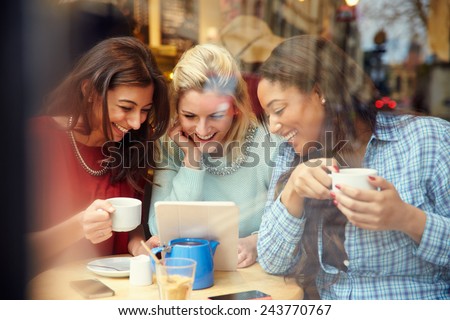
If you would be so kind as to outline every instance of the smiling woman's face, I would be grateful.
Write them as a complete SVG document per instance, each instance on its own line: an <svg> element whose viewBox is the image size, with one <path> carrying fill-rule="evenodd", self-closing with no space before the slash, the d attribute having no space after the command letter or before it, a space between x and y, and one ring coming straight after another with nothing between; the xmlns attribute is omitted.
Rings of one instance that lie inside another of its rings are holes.
<svg viewBox="0 0 450 320"><path fill-rule="evenodd" d="M212 92L201 92L194 90L189 90L181 96L178 106L179 121L183 132L193 140L200 148L205 153L204 146L208 143L219 143L223 144L228 133L233 124L234 114L233 99L229 96L222 95Z"/></svg>
<svg viewBox="0 0 450 320"><path fill-rule="evenodd" d="M259 84L257 93L261 104L265 112L269 117L270 131L285 138L293 147L295 152L303 156L307 154L309 148L317 148L316 142L319 138L323 123L325 114L325 110L321 102L321 98L317 92L313 92L310 94L302 94L295 86L283 87L279 82L271 82L263 78Z"/></svg>
<svg viewBox="0 0 450 320"><path fill-rule="evenodd" d="M112 89L107 92L107 100L109 119L113 141L120 141L127 132L131 130L138 130L142 124L147 118L153 103L153 99L154 85L144 87L124 85L120 85ZM94 128L90 136L90 140L97 145L102 145L105 141L102 124L101 100L97 96L96 107L97 111Z"/></svg>

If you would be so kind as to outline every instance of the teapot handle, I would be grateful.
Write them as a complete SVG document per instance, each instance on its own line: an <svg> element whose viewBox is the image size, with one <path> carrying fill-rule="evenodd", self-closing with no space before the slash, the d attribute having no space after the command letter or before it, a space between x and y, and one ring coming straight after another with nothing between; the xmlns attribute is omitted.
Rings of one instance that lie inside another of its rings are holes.
<svg viewBox="0 0 450 320"><path fill-rule="evenodd" d="M171 250L172 250L172 246L163 245L163 246L156 247L151 249L151 250L155 255L159 253L164 252L170 254Z"/></svg>
<svg viewBox="0 0 450 320"><path fill-rule="evenodd" d="M163 251L165 247L163 246L158 246L160 247L155 247L151 249L152 253L156 254L155 255Z"/></svg>

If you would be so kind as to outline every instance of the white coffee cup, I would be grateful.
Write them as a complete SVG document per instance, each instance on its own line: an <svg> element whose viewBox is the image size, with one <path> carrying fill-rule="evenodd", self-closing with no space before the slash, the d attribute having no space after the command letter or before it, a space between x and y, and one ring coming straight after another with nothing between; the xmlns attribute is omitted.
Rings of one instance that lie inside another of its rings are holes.
<svg viewBox="0 0 450 320"><path fill-rule="evenodd" d="M111 214L112 224L112 230L119 232L125 232L133 230L141 224L141 212L142 202L138 199L126 197L118 197L114 198L106 199L116 210Z"/></svg>
<svg viewBox="0 0 450 320"><path fill-rule="evenodd" d="M131 285L140 286L144 286L152 284L152 279L151 262L149 256L145 255L140 255L130 259L130 275L129 280Z"/></svg>
<svg viewBox="0 0 450 320"><path fill-rule="evenodd" d="M377 188L370 184L367 177L377 175L377 170L373 169L365 168L348 168L346 169L342 169L338 172L332 172L330 175L332 179L332 190L339 193L339 189L336 188L336 185L345 185L364 190L376 190Z"/></svg>

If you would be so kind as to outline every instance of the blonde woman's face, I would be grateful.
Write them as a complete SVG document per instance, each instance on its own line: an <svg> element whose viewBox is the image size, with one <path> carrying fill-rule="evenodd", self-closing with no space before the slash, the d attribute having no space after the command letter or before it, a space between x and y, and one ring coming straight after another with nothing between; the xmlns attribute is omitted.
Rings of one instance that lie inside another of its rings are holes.
<svg viewBox="0 0 450 320"><path fill-rule="evenodd" d="M178 106L179 121L183 132L193 140L200 148L202 152L208 152L207 148L217 143L224 144L226 136L232 126L235 112L232 97L218 94L213 92L201 92L194 90L189 90L181 96Z"/></svg>

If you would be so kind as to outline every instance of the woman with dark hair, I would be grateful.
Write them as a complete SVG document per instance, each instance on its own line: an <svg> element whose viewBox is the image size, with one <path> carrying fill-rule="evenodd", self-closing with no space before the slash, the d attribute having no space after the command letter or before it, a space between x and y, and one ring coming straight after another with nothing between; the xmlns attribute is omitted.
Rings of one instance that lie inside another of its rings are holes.
<svg viewBox="0 0 450 320"><path fill-rule="evenodd" d="M306 299L450 299L450 124L442 119L379 111L375 106L378 94L371 81L351 58L347 57L339 48L327 40L312 36L297 36L282 42L261 67L262 79L258 88L258 97L269 119L271 132L283 136L286 141L278 156L259 233L258 246L259 262L267 272L294 276L305 291ZM378 176L370 176L367 181L378 190L361 190L345 185L338 185L339 192L330 191L331 179L328 173L338 171L343 167L364 167L376 169Z"/></svg>
<svg viewBox="0 0 450 320"><path fill-rule="evenodd" d="M144 254L145 250L139 242L145 238L142 225L128 233L116 233L112 231L110 213L115 210L105 199L121 196L126 197L142 198L144 184L149 181L148 170L154 166L158 151L154 142L165 133L169 122L169 109L167 84L150 51L143 43L132 37L119 37L102 41L83 56L65 79L49 98L45 115L32 119L30 129L30 168L34 184L31 190L33 205L31 209L29 241L31 253L38 269L43 267L43 261L55 264L69 260L119 253ZM142 220L147 224L146 212Z"/></svg>

